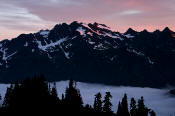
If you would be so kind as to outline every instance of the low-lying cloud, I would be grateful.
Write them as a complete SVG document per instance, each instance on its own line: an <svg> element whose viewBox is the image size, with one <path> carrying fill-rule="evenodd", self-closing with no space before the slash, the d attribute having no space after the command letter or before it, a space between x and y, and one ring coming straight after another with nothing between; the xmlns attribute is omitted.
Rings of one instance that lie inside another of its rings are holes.
<svg viewBox="0 0 175 116"><path fill-rule="evenodd" d="M128 101L130 101L131 97L133 97L137 100L142 96L144 96L146 106L153 109L157 114L157 116L166 116L175 115L175 109L174 111L175 105L175 96L172 96L168 94L169 89L160 89L150 88L132 87L128 87L120 86L122 87L115 86L111 86L96 84L91 84L78 82L77 84L77 88L79 88L84 102L84 104L88 104L93 105L94 97L95 94L99 92L101 92L103 96L104 96L107 91L111 92L112 96L113 109L116 113L118 102L121 101L124 94L125 93L127 93L128 97ZM57 89L59 97L61 98L62 94L65 93L65 90L68 85L68 81L61 81L56 83L57 85ZM2 97L4 97L6 91L6 87L10 86L7 84L0 84L0 88ZM1 103L2 105L2 100Z"/></svg>
<svg viewBox="0 0 175 116"><path fill-rule="evenodd" d="M104 96L107 91L111 92L112 96L113 109L116 113L118 102L121 101L124 94L125 93L127 93L128 97L128 102L133 97L137 100L142 96L144 96L146 107L147 105L150 109L151 108L156 111L157 115L158 116L167 116L174 115L175 113L175 109L174 111L175 105L175 96L172 96L168 94L169 89L160 89L150 88L132 87L128 87L120 86L122 87L115 86L111 86L96 84L78 83L77 84L77 88L79 88L85 104L88 104L86 103L93 105L94 95L99 92L101 92L103 96ZM68 81L60 81L62 82L57 82L57 89L59 97L61 97L62 93L66 92L65 91L66 86L68 86Z"/></svg>

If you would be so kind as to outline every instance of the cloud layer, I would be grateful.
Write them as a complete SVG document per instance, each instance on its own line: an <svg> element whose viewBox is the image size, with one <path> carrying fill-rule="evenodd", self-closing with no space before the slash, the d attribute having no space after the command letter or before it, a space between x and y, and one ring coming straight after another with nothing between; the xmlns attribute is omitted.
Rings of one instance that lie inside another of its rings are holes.
<svg viewBox="0 0 175 116"><path fill-rule="evenodd" d="M144 96L146 106L154 110L157 114L157 116L163 116L174 115L175 99L175 97L168 94L169 89L160 89L150 88L132 87L125 87L109 86L97 84L91 84L83 83L79 82L81 83L77 83L77 88L79 88L85 105L86 103L93 105L94 95L99 92L101 92L104 98L105 92L110 91L112 95L113 96L111 101L112 101L113 106L112 108L116 113L118 102L121 101L124 94L125 93L129 94L128 95L128 102L133 96L136 100L140 99L141 96ZM62 93L66 92L65 91L65 89L68 85L68 81L59 81L61 82L57 82L57 89L59 97L61 98ZM129 102L128 104L130 104Z"/></svg>
<svg viewBox="0 0 175 116"><path fill-rule="evenodd" d="M139 31L145 29L152 31L156 29L161 29L168 26L175 31L175 26L174 22L175 18L174 11L175 13L174 3L175 5L175 0L133 0L27 0L29 1L23 0L1 0L0 3L0 39L9 38L9 39L16 36L21 33L27 33L34 32L38 30L43 29L50 28L56 24L56 23L65 22L69 23L76 20L84 22L97 22L104 23L111 27L114 30L124 32L127 28L131 27Z"/></svg>
<svg viewBox="0 0 175 116"><path fill-rule="evenodd" d="M125 93L129 94L128 95L128 101L130 101L131 97L135 97L136 101L137 100L142 96L144 96L146 106L147 106L152 109L157 113L157 116L173 116L175 113L174 109L175 105L175 97L168 94L169 89L160 89L150 88L132 87L125 87L109 86L97 84L90 84L78 82L77 84L77 88L79 88L85 105L86 103L93 105L94 99L94 95L99 92L101 92L104 98L105 92L110 91L113 97L112 96L113 111L117 112L116 111L118 102L121 101L124 94ZM68 81L61 81L56 83L57 85L57 89L59 97L61 98L63 92L64 94L65 92L65 90L68 85ZM2 98L4 98L6 90L6 88L10 85L6 84L0 84L0 87ZM2 100L1 99L0 104L2 104Z"/></svg>

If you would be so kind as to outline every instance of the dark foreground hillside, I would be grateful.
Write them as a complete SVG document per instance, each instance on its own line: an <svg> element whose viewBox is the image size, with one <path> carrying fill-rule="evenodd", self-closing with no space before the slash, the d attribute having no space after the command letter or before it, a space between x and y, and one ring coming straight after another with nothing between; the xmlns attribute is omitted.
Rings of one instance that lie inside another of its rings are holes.
<svg viewBox="0 0 175 116"><path fill-rule="evenodd" d="M11 86L7 89L4 101L2 106L0 109L0 115L17 114L24 114L22 115L29 114L34 114L38 113L43 114L49 113L50 115L52 114L61 115L59 116L66 115L85 115L90 116L88 115L105 116L148 116L149 113L152 116L156 115L154 111L148 108L144 105L144 100L142 96L137 103L134 98L131 98L131 104L128 104L127 94L125 94L122 100L118 104L117 112L113 112L111 108L112 106L111 100L112 96L111 93L107 91L105 96L103 99L101 93L97 93L95 96L94 102L93 106L87 104L83 104L83 100L82 100L80 92L78 88L76 88L76 84L77 83L72 80L69 81L69 85L66 89L65 94L62 95L62 98L58 98L58 94L56 88L56 84L54 84L52 88L49 83L45 81L44 77L37 77L39 78L34 78L30 79L28 78L21 82L20 85L17 81L15 84L11 84Z"/></svg>

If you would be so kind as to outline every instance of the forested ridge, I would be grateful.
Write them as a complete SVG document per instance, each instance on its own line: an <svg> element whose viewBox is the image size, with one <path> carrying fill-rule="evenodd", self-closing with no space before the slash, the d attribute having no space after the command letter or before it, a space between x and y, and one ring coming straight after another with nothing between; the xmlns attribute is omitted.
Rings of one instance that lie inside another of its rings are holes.
<svg viewBox="0 0 175 116"><path fill-rule="evenodd" d="M81 96L80 91L76 86L76 82L72 80L69 81L69 84L61 98L58 97L59 92L57 93L56 83L54 83L51 87L50 83L45 80L44 76L39 76L41 77L28 78L21 82L16 82L15 84L11 84L7 89L3 103L0 109L0 115L15 114L34 114L38 113L43 114L50 113L48 114L67 115L88 115L115 116L146 116L150 115L151 116L155 116L156 114L153 110L145 106L144 102L144 98L142 97L137 101L133 98L131 98L130 103L129 105L128 102L127 94L124 94L122 100L118 102L117 112L112 111L112 105L111 100L112 96L110 92L108 90L106 93L103 99L101 92L98 92L98 93L94 95L94 103L92 106L88 104L83 104L83 101Z"/></svg>

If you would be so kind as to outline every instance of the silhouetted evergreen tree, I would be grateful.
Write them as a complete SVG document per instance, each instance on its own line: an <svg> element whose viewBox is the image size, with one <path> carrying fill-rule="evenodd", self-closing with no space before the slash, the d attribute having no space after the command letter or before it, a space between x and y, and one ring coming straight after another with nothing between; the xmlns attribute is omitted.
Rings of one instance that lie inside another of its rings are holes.
<svg viewBox="0 0 175 116"><path fill-rule="evenodd" d="M122 116L122 107L120 101L119 102L117 111L116 115L117 113L117 116Z"/></svg>
<svg viewBox="0 0 175 116"><path fill-rule="evenodd" d="M148 113L150 113L150 116L156 116L156 113L152 110Z"/></svg>
<svg viewBox="0 0 175 116"><path fill-rule="evenodd" d="M144 100L143 95L138 101L138 105L137 116L148 116L148 111L149 111L147 107L146 108L144 104Z"/></svg>
<svg viewBox="0 0 175 116"><path fill-rule="evenodd" d="M94 110L97 112L102 112L102 99L101 101L102 97L102 96L100 92L95 95L94 106Z"/></svg>
<svg viewBox="0 0 175 116"><path fill-rule="evenodd" d="M68 107L68 110L70 110L74 112L76 112L80 110L83 106L83 103L82 98L80 94L80 92L77 88L76 90L76 86L74 85L76 85L73 80L70 80L69 85L68 89L67 87L66 89L65 96L65 100L64 100Z"/></svg>
<svg viewBox="0 0 175 116"><path fill-rule="evenodd" d="M57 112L57 110L61 108L60 107L59 104L60 106L60 101L58 97L56 86L56 84L54 81L53 86L54 87L52 87L50 95L51 99L50 98L51 102L51 107L50 107L52 111L53 112Z"/></svg>
<svg viewBox="0 0 175 116"><path fill-rule="evenodd" d="M48 82L48 91L51 92L51 89L50 82Z"/></svg>
<svg viewBox="0 0 175 116"><path fill-rule="evenodd" d="M94 110L91 105L87 104L86 104L83 111L85 112L82 114L86 115L89 114L93 114L94 112Z"/></svg>
<svg viewBox="0 0 175 116"><path fill-rule="evenodd" d="M137 116L137 107L136 102L134 98L131 98L130 109L130 116Z"/></svg>
<svg viewBox="0 0 175 116"><path fill-rule="evenodd" d="M121 109L122 116L129 116L130 115L128 109L128 103L127 98L127 94L124 94L124 96L121 103L121 107L122 111Z"/></svg>
<svg viewBox="0 0 175 116"><path fill-rule="evenodd" d="M3 107L11 107L12 103L13 89L13 85L11 84L9 88L8 86L6 92L5 97L3 103Z"/></svg>
<svg viewBox="0 0 175 116"><path fill-rule="evenodd" d="M5 99L3 105L4 107L8 108L8 111L11 112L22 112L20 111L27 112L31 111L36 112L38 112L43 111L41 112L47 111L48 107L46 107L50 105L49 95L50 95L48 91L47 83L45 81L43 77L39 77L41 78L36 78L30 79L28 78L21 83L21 85L17 84L19 83L17 82L13 85L10 86L10 88L7 88L7 93L6 91Z"/></svg>
<svg viewBox="0 0 175 116"><path fill-rule="evenodd" d="M103 103L104 103L103 107L103 111L107 113L111 113L113 111L111 109L112 105L111 100L112 96L110 92L106 92L106 95L105 95Z"/></svg>
<svg viewBox="0 0 175 116"><path fill-rule="evenodd" d="M62 100L66 99L65 98L63 93L62 96Z"/></svg>
<svg viewBox="0 0 175 116"><path fill-rule="evenodd" d="M56 83L54 82L51 92L51 96L53 100L54 99L56 101L58 101L59 100L56 87Z"/></svg>

